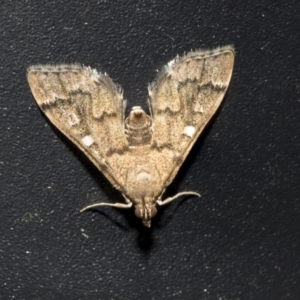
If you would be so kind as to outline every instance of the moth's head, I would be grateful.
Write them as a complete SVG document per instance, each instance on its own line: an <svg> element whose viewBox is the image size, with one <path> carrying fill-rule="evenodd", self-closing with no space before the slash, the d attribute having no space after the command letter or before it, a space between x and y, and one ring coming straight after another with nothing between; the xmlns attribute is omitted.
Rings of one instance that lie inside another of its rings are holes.
<svg viewBox="0 0 300 300"><path fill-rule="evenodd" d="M150 228L151 226L151 218L155 216L157 212L157 208L151 203L140 203L135 206L135 215L139 218L141 218L144 226Z"/></svg>

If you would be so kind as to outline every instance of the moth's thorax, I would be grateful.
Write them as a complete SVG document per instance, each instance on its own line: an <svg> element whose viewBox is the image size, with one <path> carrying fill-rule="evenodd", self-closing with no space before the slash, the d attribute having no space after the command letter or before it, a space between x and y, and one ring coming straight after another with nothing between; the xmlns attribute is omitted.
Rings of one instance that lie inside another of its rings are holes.
<svg viewBox="0 0 300 300"><path fill-rule="evenodd" d="M134 106L131 111L128 117L125 121L125 135L127 140L129 144L129 146L134 147L148 145L150 144L152 135L151 124L151 118L144 112L142 108L138 106Z"/></svg>
<svg viewBox="0 0 300 300"><path fill-rule="evenodd" d="M157 212L156 206L156 202L160 195L163 188L161 181L161 177L155 166L151 160L151 156L146 157L144 161L140 160L132 169L128 171L126 183L125 187L127 194L131 196L131 201L135 207L135 212L136 216L142 219L144 226L149 227L151 226L151 218L155 216ZM135 149L136 151L140 150L144 150L144 154L147 150L146 147L138 147L139 149Z"/></svg>
<svg viewBox="0 0 300 300"><path fill-rule="evenodd" d="M151 157L146 157L144 161L142 159L134 164L132 166L130 170L127 170L126 179L125 190L125 194L127 194L135 205L139 204L144 198L146 202L151 202L155 203L155 201L159 196L164 187L161 180L161 176L156 167Z"/></svg>

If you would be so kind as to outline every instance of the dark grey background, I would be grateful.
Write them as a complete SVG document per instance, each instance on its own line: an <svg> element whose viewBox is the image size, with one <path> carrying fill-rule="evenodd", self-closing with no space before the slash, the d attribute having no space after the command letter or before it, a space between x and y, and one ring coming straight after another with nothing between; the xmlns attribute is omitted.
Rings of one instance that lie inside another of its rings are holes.
<svg viewBox="0 0 300 300"><path fill-rule="evenodd" d="M299 172L300 146L299 128L300 113L299 60L300 1L184 1L180 0L124 1L2 1L0 13L0 148L0 215L0 299L271 299L299 299L300 291L300 201ZM144 229L132 211L122 211L111 208L104 208L80 214L78 209L97 201L121 201L121 197L80 151L50 124L36 105L26 80L26 69L30 64L43 63L80 62L106 72L123 87L128 106L140 105L146 108L147 84L155 78L156 71L176 55L196 48L209 48L234 43L236 50L236 59L232 80L223 105L194 147L173 183L167 191L168 196L187 189L201 192L202 198L191 197L176 201L160 211L151 230Z"/></svg>

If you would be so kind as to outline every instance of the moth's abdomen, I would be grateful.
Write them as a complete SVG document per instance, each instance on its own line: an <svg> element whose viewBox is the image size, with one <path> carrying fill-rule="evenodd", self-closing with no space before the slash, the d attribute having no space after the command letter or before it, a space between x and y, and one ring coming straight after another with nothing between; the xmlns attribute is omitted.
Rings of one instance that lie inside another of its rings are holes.
<svg viewBox="0 0 300 300"><path fill-rule="evenodd" d="M137 106L133 107L129 115L129 116L125 121L125 135L127 140L129 144L129 146L133 147L149 145L151 141L152 134L151 123L151 118L145 113L141 107Z"/></svg>

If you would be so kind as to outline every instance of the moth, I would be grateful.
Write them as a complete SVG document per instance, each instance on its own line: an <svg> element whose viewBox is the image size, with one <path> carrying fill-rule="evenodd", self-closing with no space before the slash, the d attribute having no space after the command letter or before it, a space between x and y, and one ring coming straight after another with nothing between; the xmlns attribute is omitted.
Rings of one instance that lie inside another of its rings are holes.
<svg viewBox="0 0 300 300"><path fill-rule="evenodd" d="M150 115L147 115L141 107L135 105L125 120L126 101L123 97L123 92L120 86L114 83L106 73L99 73L94 69L77 64L47 65L36 65L28 67L27 78L33 95L40 108L54 125L75 144L79 147L112 184L117 189L123 194L126 203L98 203L87 206L80 211L105 205L120 208L135 207L135 214L147 228L151 226L151 219L157 212L157 207L164 205L184 195L201 196L197 193L189 191L181 192L172 197L163 200L162 196L166 188L171 183L199 135L218 108L226 92L231 78L234 61L234 46L226 46L211 50L190 52L169 62L158 74L155 81L148 86Z"/></svg>

